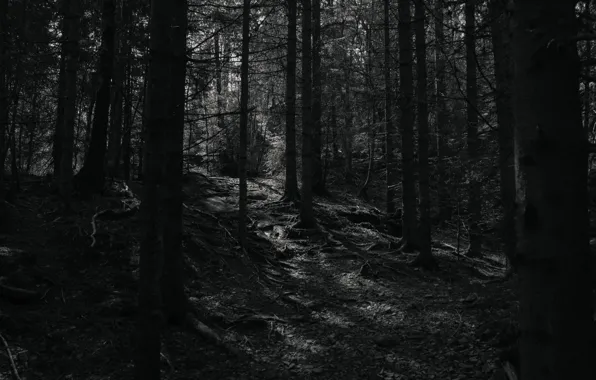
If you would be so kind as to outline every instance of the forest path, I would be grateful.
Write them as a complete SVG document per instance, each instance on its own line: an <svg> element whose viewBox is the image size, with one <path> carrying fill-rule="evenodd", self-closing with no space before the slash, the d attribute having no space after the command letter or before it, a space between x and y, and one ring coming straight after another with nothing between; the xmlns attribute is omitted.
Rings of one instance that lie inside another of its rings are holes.
<svg viewBox="0 0 596 380"><path fill-rule="evenodd" d="M316 199L315 205L320 227L315 231L293 229L299 210L279 202L281 181L260 179L249 181L249 247L245 253L239 251L235 240L237 196L237 179L197 176L186 179L184 216L187 290L196 317L221 338L219 346L186 329L168 328L163 335L163 379L487 379L493 371L496 347L508 328L507 322L515 309L509 284L495 281L503 271L490 257L478 261L460 257L450 248L458 244L436 234L434 252L441 268L434 272L423 272L408 265L416 253L395 253L391 248L396 239L383 233L380 211L350 196L335 194L333 199ZM115 197L75 203L77 213L65 218L58 213L59 203L43 189L28 189L18 202L22 228L16 233L0 236L0 273L4 284L32 290L39 295L35 301L16 303L0 296L0 332L6 340L16 369L24 379L130 379L134 340L138 243L142 237L138 215L119 220L99 222L97 226L97 245L90 248L90 219L98 210L115 207ZM0 378L14 370L7 354L0 356Z"/></svg>

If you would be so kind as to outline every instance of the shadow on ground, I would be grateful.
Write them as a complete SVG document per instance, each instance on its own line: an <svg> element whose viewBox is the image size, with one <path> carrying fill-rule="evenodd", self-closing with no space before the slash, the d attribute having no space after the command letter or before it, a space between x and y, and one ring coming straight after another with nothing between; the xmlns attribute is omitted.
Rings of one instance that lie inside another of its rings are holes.
<svg viewBox="0 0 596 380"><path fill-rule="evenodd" d="M183 328L170 328L163 333L162 370L164 379L488 379L494 370L495 350L508 336L508 322L515 309L509 285L500 281L503 268L488 252L483 259L470 259L457 254L448 230L436 234L434 252L441 268L435 272L423 272L407 265L416 255L393 252L390 248L395 239L384 233L379 211L355 199L337 194L332 201L317 199L316 206L319 223L318 230L298 230L292 227L299 212L290 206L278 203L281 185L277 180L259 179L249 185L251 247L240 253L234 235L236 228L237 182L229 178L208 178L194 174L185 181L185 239L187 290L195 315L214 336ZM57 201L48 195L41 182L29 185L17 202L19 230L0 236L0 326L5 354L0 357L0 378L16 372L23 379L131 379L137 290L139 231L138 215L97 223L96 244L92 247L90 218L100 210L134 204L134 199L107 198L76 203L76 213L67 218L60 216Z"/></svg>

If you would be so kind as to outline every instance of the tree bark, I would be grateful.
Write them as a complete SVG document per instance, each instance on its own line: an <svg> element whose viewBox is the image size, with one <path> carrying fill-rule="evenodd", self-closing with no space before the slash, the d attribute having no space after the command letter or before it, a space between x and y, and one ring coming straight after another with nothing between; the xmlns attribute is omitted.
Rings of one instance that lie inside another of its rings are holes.
<svg viewBox="0 0 596 380"><path fill-rule="evenodd" d="M327 191L325 187L322 163L322 142L321 138L322 130L322 125L321 121L322 113L322 84L321 61L322 40L321 37L321 0L312 0L313 9L313 52L312 56L313 72L313 99L312 106L313 128L313 142L312 146L313 154L313 193L320 195L327 195Z"/></svg>
<svg viewBox="0 0 596 380"><path fill-rule="evenodd" d="M391 75L391 61L390 22L389 13L390 0L384 0L384 70L385 92L385 149L386 171L386 213L389 218L393 218L396 211L395 194L395 190L397 175L397 162L394 153L394 140L396 132L393 122L392 108L393 106L392 100Z"/></svg>
<svg viewBox="0 0 596 380"><path fill-rule="evenodd" d="M477 164L479 154L478 127L478 90L476 72L476 57L475 48L476 44L475 33L475 6L476 0L467 0L465 6L465 22L466 70L467 123L468 182L468 204L469 226L470 243L469 248L466 254L469 256L476 256L480 254L481 246L481 232L479 226L481 218L481 204L480 197L481 185L476 172L475 167Z"/></svg>
<svg viewBox="0 0 596 380"><path fill-rule="evenodd" d="M302 22L302 183L301 196L300 223L302 227L311 227L316 225L313 208L313 200L312 185L313 177L312 172L313 168L312 151L312 135L313 131L312 120L312 89L311 66L312 62L311 39L311 0L302 0L303 9Z"/></svg>
<svg viewBox="0 0 596 380"><path fill-rule="evenodd" d="M501 235L504 242L505 254L509 268L513 269L512 265L515 257L516 242L515 229L515 174L513 162L513 135L514 125L512 95L513 63L511 57L511 48L509 34L508 22L505 18L502 0L492 0L490 4L491 29L494 58L495 78L497 94L495 99L497 111L499 154L500 193L503 210L503 217L501 221Z"/></svg>
<svg viewBox="0 0 596 380"><path fill-rule="evenodd" d="M580 67L575 40L578 28L575 12L575 1L543 1L517 0L513 12L513 56L515 64L514 91L516 196L517 212L518 253L516 257L520 288L520 330L521 380L596 379L594 361L594 328L592 317L587 201L587 146L581 118L581 104L578 91Z"/></svg>
<svg viewBox="0 0 596 380"><path fill-rule="evenodd" d="M126 72L126 63L125 54L130 46L130 42L125 40L126 36L124 30L129 26L123 23L123 8L124 4L119 4L116 12L117 16L115 21L116 25L115 30L115 54L113 64L113 85L111 89L111 95L110 120L106 156L106 164L107 174L109 178L120 177L120 161L122 153L123 117L124 84Z"/></svg>
<svg viewBox="0 0 596 380"><path fill-rule="evenodd" d="M437 184L439 213L438 218L439 223L450 220L452 215L452 210L451 201L447 187L447 178L445 161L447 157L447 141L448 119L446 103L446 99L447 91L445 75L445 57L442 51L445 43L444 30L444 4L440 1L435 1L435 22L434 27L436 39L435 58L436 72L435 82L436 88L435 92L436 102L436 119L437 141Z"/></svg>
<svg viewBox="0 0 596 380"><path fill-rule="evenodd" d="M70 211L72 191L74 133L77 109L77 80L79 52L80 26L80 21L81 16L78 0L64 0L63 4L64 10L64 22L66 33L65 32L66 39L63 43L63 50L66 54L65 73L65 94L63 114L64 120L61 137L62 136L60 160L60 191L65 211Z"/></svg>
<svg viewBox="0 0 596 380"><path fill-rule="evenodd" d="M58 185L60 175L62 147L64 127L64 106L66 95L66 53L65 49L67 44L63 41L61 49L62 49L60 58L57 96L56 121L52 148L53 168L53 174L54 184ZM62 36L63 35L64 40L68 34L68 26L63 16ZM63 10L63 12L67 12L67 10ZM64 3L61 5L64 7Z"/></svg>
<svg viewBox="0 0 596 380"><path fill-rule="evenodd" d="M286 115L285 144L285 186L283 200L290 202L297 201L299 198L296 163L296 123L295 119L296 113L296 75L297 37L296 33L297 23L297 0L288 0L288 51L286 79Z"/></svg>
<svg viewBox="0 0 596 380"><path fill-rule="evenodd" d="M414 262L415 265L430 269L436 268L436 263L432 254L431 239L430 200L429 171L429 130L428 119L427 86L426 51L425 18L425 6L422 0L417 0L415 4L415 31L417 67L417 85L418 139L419 163L419 187L420 195L419 212L420 216L419 235L420 252Z"/></svg>
<svg viewBox="0 0 596 380"><path fill-rule="evenodd" d="M97 97L90 143L83 166L75 178L82 193L89 194L99 193L103 190L105 175L105 166L107 135L107 127L109 120L109 113L111 88L111 84L113 73L115 21L115 7L114 0L104 0L103 5L102 17L103 23L102 42L100 50L99 66L100 84L96 97Z"/></svg>
<svg viewBox="0 0 596 380"><path fill-rule="evenodd" d="M239 182L239 209L238 232L238 239L241 247L246 250L246 228L247 206L247 147L248 117L249 119L248 111L249 89L248 85L249 63L250 22L250 0L244 0L243 12L242 45L241 80L241 106L240 121L240 142L238 166Z"/></svg>
<svg viewBox="0 0 596 380"><path fill-rule="evenodd" d="M170 2L165 0L153 0L151 4L150 39L150 62L146 100L146 128L144 155L144 182L141 207L144 234L140 250L139 311L139 321L137 327L137 348L135 366L135 380L160 380L160 351L161 347L160 336L163 323L161 284L163 276L164 250L164 228L167 217L160 201L160 188L165 185L164 167L162 163L166 160L163 144L171 121L172 78L170 74L171 64L171 46L172 10Z"/></svg>
<svg viewBox="0 0 596 380"><path fill-rule="evenodd" d="M188 24L187 0L169 0L168 5L172 14L170 24L170 63L171 99L169 103L169 113L170 121L169 126L162 142L165 151L164 172L165 181L161 201L162 207L166 210L163 234L165 254L161 293L163 297L165 316L168 322L180 325L184 322L188 307L187 299L184 287L185 281L183 268L184 264L184 256L182 250L183 220L183 194L182 189L185 112L186 84L186 44Z"/></svg>
<svg viewBox="0 0 596 380"><path fill-rule="evenodd" d="M0 186L2 185L4 178L4 167L7 149L8 111L8 91L6 82L7 62L7 22L8 0L0 0Z"/></svg>
<svg viewBox="0 0 596 380"><path fill-rule="evenodd" d="M402 198L403 207L402 216L403 231L402 240L403 245L406 250L411 250L418 247L417 223L416 212L417 201L415 181L414 140L413 136L414 118L413 60L412 53L411 16L409 0L399 0L398 4L399 18L398 24L400 59L400 73L399 77L401 85L400 94L400 106L401 114L400 125L402 132L402 187L403 191Z"/></svg>

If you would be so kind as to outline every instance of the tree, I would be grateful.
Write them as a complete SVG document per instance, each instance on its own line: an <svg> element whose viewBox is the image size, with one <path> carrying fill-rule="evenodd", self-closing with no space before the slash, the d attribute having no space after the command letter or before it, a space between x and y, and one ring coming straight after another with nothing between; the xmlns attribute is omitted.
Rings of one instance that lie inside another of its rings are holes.
<svg viewBox="0 0 596 380"><path fill-rule="evenodd" d="M166 157L163 142L169 132L172 108L170 103L173 93L172 89L171 62L172 47L171 34L173 27L173 16L174 10L169 0L153 0L151 4L150 49L151 53L148 82L147 103L144 170L144 182L141 209L144 233L140 249L139 312L139 320L137 328L137 353L135 364L135 380L160 380L160 333L164 318L163 313L163 300L160 286L163 274L164 250L164 229L167 218L160 197L160 188L165 185L164 167L162 163L166 161Z"/></svg>
<svg viewBox="0 0 596 380"><path fill-rule="evenodd" d="M593 343L594 329L592 318L587 201L587 146L581 120L581 106L578 91L580 68L576 45L578 25L575 15L575 1L539 1L521 0L515 2L513 13L513 57L515 64L514 88L515 152L518 251L516 257L520 288L520 330L521 380L594 379L596 375L593 360L595 356Z"/></svg>
<svg viewBox="0 0 596 380"><path fill-rule="evenodd" d="M322 44L321 33L321 0L312 0L313 32L312 38L313 46L312 52L313 88L312 116L313 122L313 141L312 148L313 154L312 158L313 172L313 192L318 195L326 195L327 191L325 187L321 154L322 136L322 125L321 121L322 111L322 88L321 55Z"/></svg>
<svg viewBox="0 0 596 380"><path fill-rule="evenodd" d="M285 186L283 200L290 202L298 200L299 198L296 167L296 130L295 126L296 102L296 58L297 38L296 34L297 14L297 4L296 0L288 0L288 35L287 58L286 83L286 93L285 97L286 105L285 150Z"/></svg>
<svg viewBox="0 0 596 380"><path fill-rule="evenodd" d="M395 183L397 176L397 162L394 155L394 137L396 132L393 122L392 109L393 105L392 101L391 74L391 61L390 24L389 11L390 0L384 0L384 70L385 92L385 141L386 181L386 212L389 218L392 218L396 212L395 199Z"/></svg>
<svg viewBox="0 0 596 380"><path fill-rule="evenodd" d="M515 175L513 161L513 137L514 123L511 97L513 69L513 63L511 59L511 48L509 34L508 23L504 16L503 2L499 0L493 0L490 4L491 31L494 59L495 77L497 93L495 99L497 111L499 154L500 195L503 208L503 217L501 223L501 232L505 247L505 255L511 270L515 254L516 245L514 220L515 214Z"/></svg>
<svg viewBox="0 0 596 380"><path fill-rule="evenodd" d="M63 101L63 125L59 126L62 131L60 135L62 139L60 146L61 150L60 159L60 191L63 201L65 211L69 211L72 191L74 133L77 109L77 79L79 52L79 21L81 17L79 9L79 2L75 0L64 0L63 4L64 14L64 24L65 35L63 51L66 55L65 62L64 83L65 97Z"/></svg>
<svg viewBox="0 0 596 380"><path fill-rule="evenodd" d="M8 121L8 91L6 82L7 60L6 56L7 54L7 20L8 0L0 0L0 185L1 187L4 177L4 167L7 148L6 138Z"/></svg>
<svg viewBox="0 0 596 380"><path fill-rule="evenodd" d="M250 13L250 0L244 0L243 13L242 40L241 86L240 135L239 162L238 168L239 174L239 210L238 231L239 241L242 248L246 249L246 227L247 205L247 175L246 171L247 149L248 111L249 90L248 85L249 61Z"/></svg>
<svg viewBox="0 0 596 380"><path fill-rule="evenodd" d="M445 57L443 52L445 40L444 31L444 2L440 1L435 1L435 19L434 28L436 40L435 53L435 85L437 148L437 167L438 177L437 181L438 193L439 221L442 222L451 219L452 207L450 203L450 198L447 190L446 179L447 181L445 160L447 155L447 127L448 119L446 101L447 91L445 69Z"/></svg>
<svg viewBox="0 0 596 380"><path fill-rule="evenodd" d="M85 193L99 193L103 190L105 174L104 162L106 154L107 134L107 128L109 121L109 115L111 88L111 83L113 75L113 67L115 47L115 5L114 0L104 0L102 14L103 27L98 71L100 79L100 85L95 97L97 97L94 116L89 149L87 152L84 164L76 178L79 188Z"/></svg>
<svg viewBox="0 0 596 380"><path fill-rule="evenodd" d="M302 184L301 195L300 226L305 227L310 227L315 225L315 220L313 208L313 198L312 183L313 179L312 140L313 129L312 120L312 89L311 66L312 62L311 39L311 0L302 0L303 9L302 22Z"/></svg>
<svg viewBox="0 0 596 380"><path fill-rule="evenodd" d="M427 268L434 268L436 263L432 254L431 239L430 200L429 171L429 135L427 93L426 45L425 24L425 6L422 0L417 0L415 6L415 32L417 68L417 89L418 135L419 169L419 181L420 201L419 206L420 222L419 229L420 237L419 241L420 245L420 251L418 257L414 260L413 264Z"/></svg>
<svg viewBox="0 0 596 380"><path fill-rule="evenodd" d="M398 23L400 63L400 99L399 104L401 113L400 126L402 133L402 202L403 206L402 217L403 230L402 247L408 250L418 247L416 208L415 170L413 129L414 125L414 110L413 67L410 0L398 0L399 19Z"/></svg>
<svg viewBox="0 0 596 380"><path fill-rule="evenodd" d="M188 10L187 0L173 0L168 3L171 11L170 32L170 54L171 98L169 105L169 113L170 123L162 141L165 159L162 163L165 170L163 190L161 204L166 211L163 229L163 242L165 253L161 293L163 297L165 316L167 321L181 325L185 318L188 306L184 288L184 259L182 249L183 221L183 194L182 189L184 128L185 124L186 68L186 47L188 23Z"/></svg>
<svg viewBox="0 0 596 380"><path fill-rule="evenodd" d="M472 256L480 255L481 243L481 233L479 229L479 223L481 218L480 183L475 167L479 156L478 129L478 90L476 72L476 54L475 49L476 45L475 32L475 9L476 0L467 0L465 4L465 35L466 57L466 87L467 109L467 149L469 164L468 206L470 243L467 255Z"/></svg>

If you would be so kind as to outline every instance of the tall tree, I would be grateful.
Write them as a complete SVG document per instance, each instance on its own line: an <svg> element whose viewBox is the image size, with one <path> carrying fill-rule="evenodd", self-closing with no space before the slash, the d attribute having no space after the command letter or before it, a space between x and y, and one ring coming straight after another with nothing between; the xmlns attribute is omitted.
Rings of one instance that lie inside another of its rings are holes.
<svg viewBox="0 0 596 380"><path fill-rule="evenodd" d="M124 84L126 72L126 65L127 61L124 54L130 46L129 42L125 40L126 36L125 30L128 26L123 23L124 1L117 3L115 22L115 52L113 66L113 85L111 89L110 122L107 140L106 163L107 175L112 178L120 175L120 162L122 150L123 118Z"/></svg>
<svg viewBox="0 0 596 380"><path fill-rule="evenodd" d="M392 101L391 72L391 60L390 23L390 0L384 0L384 71L385 93L385 141L386 181L386 212L389 218L392 218L396 212L395 199L395 182L397 178L397 162L394 153L394 140L396 132L393 122L392 109L393 105Z"/></svg>
<svg viewBox="0 0 596 380"><path fill-rule="evenodd" d="M303 9L302 22L302 178L301 201L301 208L300 212L301 226L308 227L315 225L315 220L313 208L313 200L312 183L313 179L312 140L313 129L312 122L312 86L311 69L312 61L311 38L311 0L302 0Z"/></svg>
<svg viewBox="0 0 596 380"><path fill-rule="evenodd" d="M101 192L104 185L105 172L104 161L106 156L107 134L107 128L109 121L109 115L110 101L115 45L115 4L114 0L104 0L103 3L102 15L103 27L99 61L99 77L100 85L96 95L96 102L90 145L83 166L76 177L78 185L82 192L91 194Z"/></svg>
<svg viewBox="0 0 596 380"><path fill-rule="evenodd" d="M7 140L6 140L8 120L8 91L6 82L7 62L7 33L8 31L7 22L8 0L0 0L0 184L1 186L4 178L4 167L7 148Z"/></svg>
<svg viewBox="0 0 596 380"><path fill-rule="evenodd" d="M63 201L65 211L69 211L72 191L74 133L77 109L77 78L79 54L80 22L81 15L79 8L79 1L75 0L64 0L63 4L64 14L65 37L63 51L66 55L65 62L65 93L66 97L63 101L64 110L62 131L61 135L62 139L60 146L61 150L60 159L60 191Z"/></svg>
<svg viewBox="0 0 596 380"><path fill-rule="evenodd" d="M322 83L321 60L322 41L321 36L321 0L312 0L313 32L312 40L313 44L312 56L313 72L313 97L312 108L313 130L313 142L312 146L313 154L312 158L313 166L313 193L324 196L327 192L325 188L322 163L322 125L321 121L322 111Z"/></svg>
<svg viewBox="0 0 596 380"><path fill-rule="evenodd" d="M431 269L437 265L432 254L431 237L430 203L429 168L429 135L427 89L426 46L425 23L425 6L422 0L417 0L415 4L415 33L417 68L417 106L419 166L419 181L420 201L419 205L420 223L419 229L420 237L419 241L420 245L419 256L415 259L414 264Z"/></svg>
<svg viewBox="0 0 596 380"><path fill-rule="evenodd" d="M436 115L435 119L437 135L437 170L438 174L437 178L439 215L439 221L442 222L451 219L451 215L452 209L449 195L447 189L447 181L445 160L447 156L447 139L446 134L448 119L446 103L447 88L446 83L445 66L445 56L443 52L445 42L444 29L444 1L436 1L434 10L435 18L434 28L436 41L435 46L435 89Z"/></svg>
<svg viewBox="0 0 596 380"><path fill-rule="evenodd" d="M63 41L61 48L62 50L60 55L58 81L57 98L58 96L56 111L56 122L54 132L52 149L54 185L58 185L60 178L60 171L62 160L61 160L64 125L64 106L66 95L66 45ZM64 39L68 34L68 24L64 15L62 18L62 34ZM67 4L63 2L61 6L63 7ZM66 12L63 8L62 13Z"/></svg>
<svg viewBox="0 0 596 380"><path fill-rule="evenodd" d="M596 375L590 281L590 260L587 205L587 146L582 126L581 107L578 90L580 67L576 44L578 25L575 13L576 1L546 1L518 0L513 11L513 57L515 65L514 90L516 192L518 245L517 259L520 290L520 328L521 380L594 379Z"/></svg>
<svg viewBox="0 0 596 380"><path fill-rule="evenodd" d="M403 169L402 184L403 193L402 198L403 207L402 216L403 231L402 244L405 249L409 250L418 246L416 208L417 204L416 195L413 126L414 128L414 106L413 69L413 63L410 0L398 0L398 6L399 18L398 23L400 62L400 99L399 103L401 112L400 124L402 135L402 165Z"/></svg>
<svg viewBox="0 0 596 380"><path fill-rule="evenodd" d="M295 119L296 113L296 77L297 37L296 33L297 23L297 0L288 0L288 34L287 57L286 86L286 92L285 99L286 103L285 152L285 187L283 201L295 201L299 199L296 164L296 123Z"/></svg>
<svg viewBox="0 0 596 380"><path fill-rule="evenodd" d="M246 248L246 228L247 206L247 174L246 170L247 152L248 110L249 90L248 85L249 63L250 21L250 0L244 0L243 12L242 43L241 83L240 126L240 142L238 168L239 174L239 209L238 232L239 241L242 248Z"/></svg>
<svg viewBox="0 0 596 380"><path fill-rule="evenodd" d="M508 23L504 13L504 2L500 0L492 0L490 4L491 31L494 59L495 78L497 93L495 97L497 112L499 152L500 194L503 207L503 217L501 223L501 233L505 246L505 254L510 269L513 269L513 261L515 256L516 242L514 216L515 218L515 174L513 162L513 133L514 127L512 96L513 63L511 57L511 48Z"/></svg>
<svg viewBox="0 0 596 380"><path fill-rule="evenodd" d="M173 8L168 0L152 0L150 24L150 62L145 102L147 102L145 118L146 126L143 155L144 182L141 209L143 224L143 236L140 249L139 308L139 320L137 328L137 354L135 358L135 380L160 380L160 351L161 347L160 336L164 318L161 285L163 275L164 249L164 228L167 216L160 198L160 190L166 180L162 163L166 161L164 145L172 119L171 114L172 85L171 66L171 29L175 27L172 18Z"/></svg>
<svg viewBox="0 0 596 380"><path fill-rule="evenodd" d="M183 164L183 148L185 117L186 78L186 47L188 23L188 7L187 0L170 0L169 5L171 13L170 30L170 55L171 97L169 105L169 127L162 142L164 151L165 160L162 164L165 169L161 206L166 210L163 234L163 242L165 254L161 292L165 309L165 315L168 321L178 324L182 324L187 312L187 300L184 288L183 254L182 249L183 219L183 197L182 186Z"/></svg>
<svg viewBox="0 0 596 380"><path fill-rule="evenodd" d="M466 0L465 7L465 35L466 57L466 84L467 112L467 149L469 166L468 205L469 222L470 244L466 255L473 256L480 254L481 244L481 234L479 228L479 224L481 217L481 207L480 194L481 188L479 179L475 169L479 155L478 126L478 91L476 71L476 55L475 48L476 44L475 31L475 26L476 0Z"/></svg>

